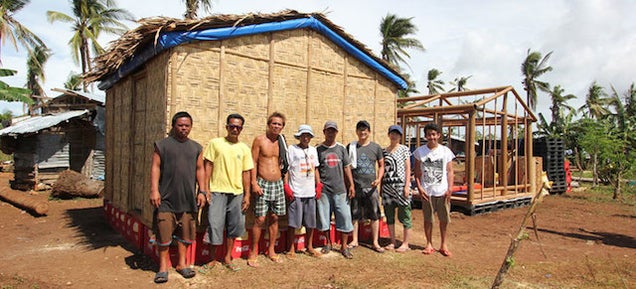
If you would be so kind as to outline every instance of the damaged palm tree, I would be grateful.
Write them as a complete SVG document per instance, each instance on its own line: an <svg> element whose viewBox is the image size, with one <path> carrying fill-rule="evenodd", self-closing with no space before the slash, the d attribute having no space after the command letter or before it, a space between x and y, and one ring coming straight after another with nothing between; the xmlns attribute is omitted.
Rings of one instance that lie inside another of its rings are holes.
<svg viewBox="0 0 636 289"><path fill-rule="evenodd" d="M517 233L516 237L512 240L502 265L495 279L491 288L493 289L498 288L502 283L509 269L514 263L514 255L522 240L527 238L527 233L525 229L528 223L532 218L534 221L534 214L539 203L542 202L544 196L549 195L549 190L553 184L548 179L546 172L542 172L542 185L534 197L528 210L522 221L521 225Z"/></svg>

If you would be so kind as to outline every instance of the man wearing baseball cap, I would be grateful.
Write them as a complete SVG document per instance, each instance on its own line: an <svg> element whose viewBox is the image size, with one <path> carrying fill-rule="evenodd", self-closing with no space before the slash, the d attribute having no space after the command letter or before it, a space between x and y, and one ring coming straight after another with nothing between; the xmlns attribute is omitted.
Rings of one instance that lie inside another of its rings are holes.
<svg viewBox="0 0 636 289"><path fill-rule="evenodd" d="M327 121L324 125L323 132L325 136L325 141L317 147L319 163L319 172L323 187L322 195L318 200L317 204L318 210L318 220L317 229L326 233L327 243L322 252L324 255L331 250L330 229L331 213L335 213L336 228L341 234L341 242L342 240L341 252L344 257L348 259L354 258L347 245L349 234L353 229L350 208L348 200L354 196L354 189L349 156L344 146L336 141L336 137L338 133L338 125L333 121Z"/></svg>
<svg viewBox="0 0 636 289"><path fill-rule="evenodd" d="M372 249L379 253L383 253L384 249L379 243L379 222L380 214L378 188L381 182L384 171L384 160L382 148L377 143L370 141L370 124L365 120L360 120L356 125L356 133L359 139L351 143L347 146L353 165L352 173L355 186L355 196L351 201L351 211L353 226L352 240L348 248L354 248L358 246L358 235L359 221L365 219L371 219L372 239ZM376 172L376 163L379 169Z"/></svg>

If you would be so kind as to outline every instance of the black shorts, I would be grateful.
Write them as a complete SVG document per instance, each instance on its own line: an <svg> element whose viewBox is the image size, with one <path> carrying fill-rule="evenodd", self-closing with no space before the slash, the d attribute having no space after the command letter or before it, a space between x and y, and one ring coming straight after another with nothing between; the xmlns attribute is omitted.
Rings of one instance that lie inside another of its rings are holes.
<svg viewBox="0 0 636 289"><path fill-rule="evenodd" d="M370 188L360 189L356 188L356 192L355 196L351 201L351 210L352 220L358 220L369 219L373 221L379 220L380 216L379 203L379 198L377 188L373 187L374 188Z"/></svg>

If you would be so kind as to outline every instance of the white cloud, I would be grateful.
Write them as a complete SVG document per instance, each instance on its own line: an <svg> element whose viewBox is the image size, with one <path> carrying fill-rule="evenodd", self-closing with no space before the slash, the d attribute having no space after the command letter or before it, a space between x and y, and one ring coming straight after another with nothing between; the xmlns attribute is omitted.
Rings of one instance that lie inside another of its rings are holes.
<svg viewBox="0 0 636 289"><path fill-rule="evenodd" d="M375 52L379 54L379 26L381 18L390 13L403 17L413 17L413 22L419 29L417 37L426 48L426 52L411 51L410 73L421 93L425 93L426 72L434 67L443 72L440 78L448 82L459 76L473 75L466 85L473 89L505 85L513 85L519 94L525 94L522 88L520 67L528 49L546 54L554 51L549 63L555 70L546 74L542 80L561 85L566 92L576 94L582 103L588 86L595 80L608 89L612 83L621 94L636 78L636 20L632 15L636 8L636 0L591 0L585 1L563 0L513 1L506 0L458 1L409 0L388 2L384 0L313 0L303 1L287 0L259 1L255 0L229 1L214 1L213 12L226 14L258 12L269 13L288 8L304 12L326 11L328 18ZM80 71L79 67L71 60L67 43L71 36L68 24L60 23L49 24L46 20L46 10L55 10L70 14L69 1L32 0L16 17L45 40L54 53L47 66L47 88L61 87L71 70ZM184 11L183 0L119 0L119 6L130 11L135 17L165 16L181 18ZM20 70L20 75L9 80L11 84L23 86L25 54L16 53L7 45L1 49L3 66ZM548 113L549 100L538 104L538 112ZM115 37L104 37L103 44ZM0 104L0 110L7 106Z"/></svg>

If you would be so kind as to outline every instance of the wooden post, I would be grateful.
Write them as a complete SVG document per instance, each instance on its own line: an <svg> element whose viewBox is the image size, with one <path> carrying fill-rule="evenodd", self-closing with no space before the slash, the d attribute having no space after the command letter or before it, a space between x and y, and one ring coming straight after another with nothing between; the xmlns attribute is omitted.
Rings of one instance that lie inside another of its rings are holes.
<svg viewBox="0 0 636 289"><path fill-rule="evenodd" d="M507 131L508 127L507 100L508 95L507 92L504 96L502 108L503 114L502 112L501 134L501 138L502 166L500 169L500 175L499 173L501 184L505 188L502 191L501 195L506 195L508 184L508 136Z"/></svg>
<svg viewBox="0 0 636 289"><path fill-rule="evenodd" d="M474 200L474 196L475 188L474 190L475 178L475 137L476 133L475 131L476 113L474 110L469 113L469 120L467 132L466 143L466 155L465 170L467 181L467 194L468 202L471 206ZM483 179L483 172L482 177Z"/></svg>

